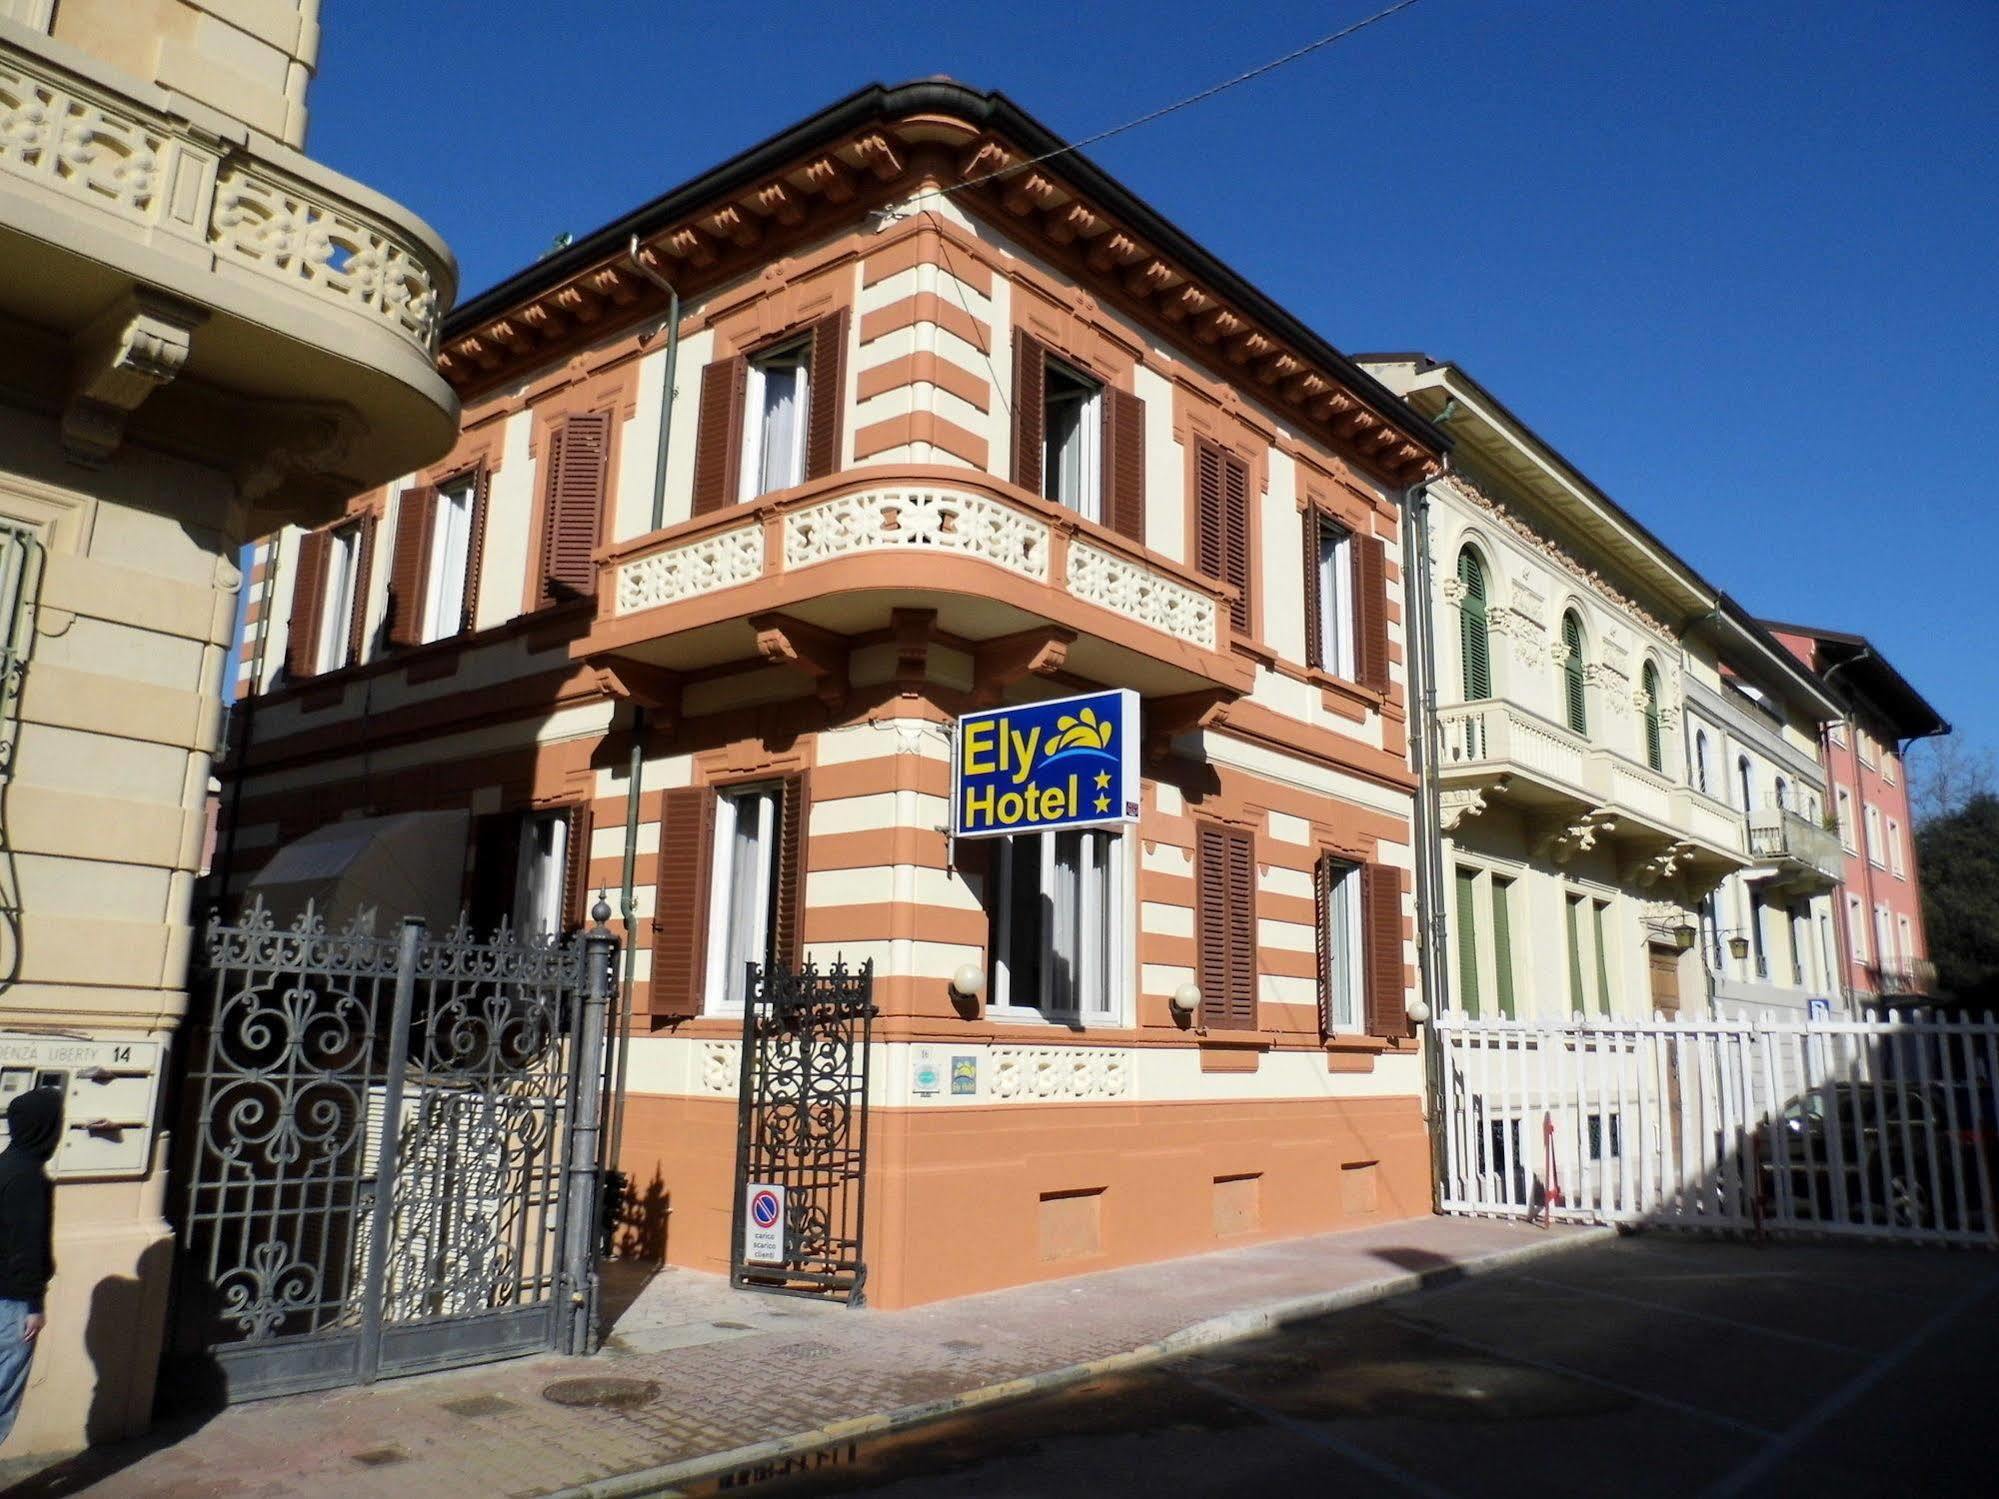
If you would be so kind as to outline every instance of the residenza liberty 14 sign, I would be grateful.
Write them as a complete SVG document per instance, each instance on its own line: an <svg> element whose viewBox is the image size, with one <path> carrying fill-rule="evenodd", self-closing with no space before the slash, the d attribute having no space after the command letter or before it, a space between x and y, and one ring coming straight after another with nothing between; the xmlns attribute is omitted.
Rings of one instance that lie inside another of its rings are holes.
<svg viewBox="0 0 1999 1499"><path fill-rule="evenodd" d="M1138 822L1140 809L1139 700L1135 691L1119 689L965 714L957 720L953 744L953 835L960 839Z"/></svg>

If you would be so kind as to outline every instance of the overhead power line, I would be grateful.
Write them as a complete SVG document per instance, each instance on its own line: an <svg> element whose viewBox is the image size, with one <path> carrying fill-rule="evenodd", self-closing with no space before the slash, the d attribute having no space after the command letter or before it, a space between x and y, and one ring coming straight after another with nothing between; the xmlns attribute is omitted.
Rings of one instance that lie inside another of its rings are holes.
<svg viewBox="0 0 1999 1499"><path fill-rule="evenodd" d="M1417 4L1420 0L1398 0L1385 8L1235 76L1125 122L1047 152L1001 168L943 190L936 196L944 196L1022 171L1130 131L1207 100L1346 39Z"/></svg>

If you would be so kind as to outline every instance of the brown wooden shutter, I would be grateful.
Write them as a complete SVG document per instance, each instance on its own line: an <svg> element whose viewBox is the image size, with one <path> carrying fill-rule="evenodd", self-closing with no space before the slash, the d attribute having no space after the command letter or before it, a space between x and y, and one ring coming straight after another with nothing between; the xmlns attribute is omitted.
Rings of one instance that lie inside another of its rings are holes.
<svg viewBox="0 0 1999 1499"><path fill-rule="evenodd" d="M570 807L567 812L565 878L563 907L566 929L573 930L588 924L588 911L592 901L589 879L591 841L593 829L593 812L588 802Z"/></svg>
<svg viewBox="0 0 1999 1499"><path fill-rule="evenodd" d="M840 465L842 428L844 413L844 373L849 313L845 309L817 321L812 327L807 384L808 402L805 477L811 480L834 472Z"/></svg>
<svg viewBox="0 0 1999 1499"><path fill-rule="evenodd" d="M594 592L596 569L593 554L600 538L607 486L611 417L607 411L573 413L549 433L547 472L542 519L540 605L590 596Z"/></svg>
<svg viewBox="0 0 1999 1499"><path fill-rule="evenodd" d="M782 783L779 798L779 826L771 949L774 960L795 970L802 965L804 953L803 931L809 804L805 777L793 775Z"/></svg>
<svg viewBox="0 0 1999 1499"><path fill-rule="evenodd" d="M402 491L399 501L389 582L387 625L390 644L408 647L419 642L422 634L422 608L437 495L435 487L421 486Z"/></svg>
<svg viewBox="0 0 1999 1499"><path fill-rule="evenodd" d="M1304 658L1308 668L1327 669L1323 647L1324 634L1323 605L1320 584L1321 518L1317 507L1308 505L1303 514L1303 555L1305 642Z"/></svg>
<svg viewBox="0 0 1999 1499"><path fill-rule="evenodd" d="M1021 328L1014 329L1012 479L1016 485L1036 495L1041 495L1045 426L1045 350L1038 340Z"/></svg>
<svg viewBox="0 0 1999 1499"><path fill-rule="evenodd" d="M1357 535L1353 539L1356 626L1358 638L1356 642L1357 672L1360 684L1386 695L1390 687L1387 593L1384 546L1376 537Z"/></svg>
<svg viewBox="0 0 1999 1499"><path fill-rule="evenodd" d="M1113 529L1141 546L1145 539L1145 410L1143 400L1130 392L1108 387L1104 390L1103 457L1102 491L1105 497L1104 513Z"/></svg>
<svg viewBox="0 0 1999 1499"><path fill-rule="evenodd" d="M298 547L291 613L289 622L285 663L288 674L295 679L315 674L320 621L327 577L330 537L326 531L311 531L302 536Z"/></svg>
<svg viewBox="0 0 1999 1499"><path fill-rule="evenodd" d="M1239 633L1250 633L1250 617L1248 509L1248 467L1238 458L1214 444L1201 439L1195 448L1197 530L1196 562L1201 572L1234 586L1238 593L1230 609L1231 622Z"/></svg>
<svg viewBox="0 0 1999 1499"><path fill-rule="evenodd" d="M1232 610L1232 620L1238 632L1248 635L1252 629L1249 515L1249 478L1247 465L1231 455L1224 455L1223 474L1225 580L1236 587L1237 594Z"/></svg>
<svg viewBox="0 0 1999 1499"><path fill-rule="evenodd" d="M1334 867L1329 856L1321 854L1314 867L1315 945L1319 1022L1322 1039L1334 1035L1337 1027L1333 1012L1334 992L1334 976L1332 970L1332 946L1330 929Z"/></svg>
<svg viewBox="0 0 1999 1499"><path fill-rule="evenodd" d="M474 474L473 483L465 581L457 633L469 632L476 624L478 601L483 571L483 556L488 516L489 473L482 465Z"/></svg>
<svg viewBox="0 0 1999 1499"><path fill-rule="evenodd" d="M1197 921L1197 981L1202 993L1201 1022L1210 1029L1254 1029L1257 1024L1254 835L1247 830L1204 824L1198 828L1196 853Z"/></svg>
<svg viewBox="0 0 1999 1499"><path fill-rule="evenodd" d="M748 370L748 361L739 355L709 363L703 372L696 441L691 514L698 516L736 503L740 493L743 426Z"/></svg>
<svg viewBox="0 0 1999 1499"><path fill-rule="evenodd" d="M652 935L649 1011L657 1017L684 1018L701 1013L705 983L705 948L709 917L709 883L715 819L715 795L708 787L671 788L663 792Z"/></svg>
<svg viewBox="0 0 1999 1499"><path fill-rule="evenodd" d="M347 627L346 663L352 665L361 661L365 651L365 628L368 612L378 518L371 513L363 516L357 526L357 553L353 605Z"/></svg>
<svg viewBox="0 0 1999 1499"><path fill-rule="evenodd" d="M1362 865L1363 924L1366 948L1366 1009L1369 1034L1392 1038L1405 1037L1411 1033L1404 992L1403 926L1400 873L1394 867L1377 864Z"/></svg>

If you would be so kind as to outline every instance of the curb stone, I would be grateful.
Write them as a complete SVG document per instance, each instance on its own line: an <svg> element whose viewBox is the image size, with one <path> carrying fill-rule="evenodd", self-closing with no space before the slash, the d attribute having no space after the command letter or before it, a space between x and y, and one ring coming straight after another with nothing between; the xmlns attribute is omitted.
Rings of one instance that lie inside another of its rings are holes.
<svg viewBox="0 0 1999 1499"><path fill-rule="evenodd" d="M1050 1393L1108 1375L1143 1368L1198 1351L1241 1342L1317 1316L1490 1273L1615 1238L1613 1227L1591 1227L1534 1243L1497 1251L1464 1263L1416 1271L1217 1315L1125 1352L992 1384L951 1396L830 1422L808 1431L583 1483L549 1493L544 1499L672 1499L688 1485L805 1456L858 1438L896 1433L968 1411Z"/></svg>

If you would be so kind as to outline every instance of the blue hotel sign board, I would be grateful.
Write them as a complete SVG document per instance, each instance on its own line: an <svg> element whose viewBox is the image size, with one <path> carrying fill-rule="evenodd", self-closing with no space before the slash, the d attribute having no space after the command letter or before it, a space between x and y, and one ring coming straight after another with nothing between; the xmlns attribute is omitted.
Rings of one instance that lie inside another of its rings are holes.
<svg viewBox="0 0 1999 1499"><path fill-rule="evenodd" d="M965 714L958 719L954 736L953 835L960 839L1137 823L1141 799L1138 752L1140 703L1135 691L1120 689Z"/></svg>

